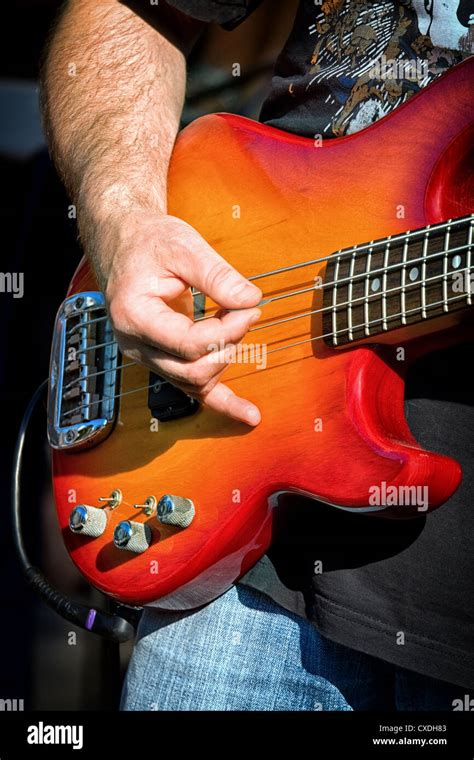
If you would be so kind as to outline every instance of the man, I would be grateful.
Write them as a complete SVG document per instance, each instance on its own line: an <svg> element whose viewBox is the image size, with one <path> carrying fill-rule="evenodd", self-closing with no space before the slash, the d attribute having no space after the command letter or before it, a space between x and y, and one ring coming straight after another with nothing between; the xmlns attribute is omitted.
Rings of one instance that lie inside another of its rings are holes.
<svg viewBox="0 0 474 760"><path fill-rule="evenodd" d="M472 395L463 367L467 349L434 354L412 377L408 410L410 424L422 443L455 456L464 466L464 483L450 502L427 519L393 523L321 508L305 511L305 501L292 497L290 509L277 510L277 540L268 555L234 587L211 604L190 613L144 612L124 689L123 709L412 709L451 709L474 684L474 574L470 537L474 527L469 498L473 474ZM227 365L208 356L210 343L237 344L259 315L260 291L233 269L187 224L166 214L166 172L179 124L185 88L185 58L206 23L215 22L230 30L256 7L259 1L171 0L154 5L133 0L71 0L61 16L45 61L43 95L51 151L77 207L80 236L106 296L115 333L126 358L142 362L215 410L250 425L259 425L260 412L249 400L236 397L219 378ZM291 35L277 61L272 87L261 113L262 120L279 128L307 136L332 139L360 130L406 101L411 95L471 53L471 2L328 0L322 4L301 0ZM189 284L210 295L225 310L220 318L194 324L167 306Z"/></svg>

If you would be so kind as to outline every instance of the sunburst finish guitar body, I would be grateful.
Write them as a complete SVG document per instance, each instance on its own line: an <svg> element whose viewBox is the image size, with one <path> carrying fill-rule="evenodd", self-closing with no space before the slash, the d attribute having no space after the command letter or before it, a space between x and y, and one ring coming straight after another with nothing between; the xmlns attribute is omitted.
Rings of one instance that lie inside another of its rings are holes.
<svg viewBox="0 0 474 760"><path fill-rule="evenodd" d="M453 69L387 117L362 132L321 144L225 113L201 118L184 130L176 143L170 171L169 212L192 224L216 250L245 276L256 277L265 297L260 322L248 333L241 351L222 379L238 394L253 401L261 409L262 423L253 429L177 399L159 402L165 386L154 384L147 369L136 365L123 368L89 264L81 262L58 318L52 356L49 411L50 440L53 447L54 491L59 521L70 557L89 581L105 593L129 603L181 609L196 607L221 594L263 555L271 542L275 495L283 491L303 493L341 508L372 510L376 516L409 517L442 505L456 489L462 476L459 465L448 457L422 449L410 432L404 416L404 376L410 363L424 352L463 340L471 334L470 282L473 205L474 59ZM430 503L423 505L406 497L427 488ZM86 506L71 525L71 510ZM205 302L206 314L216 305Z"/></svg>

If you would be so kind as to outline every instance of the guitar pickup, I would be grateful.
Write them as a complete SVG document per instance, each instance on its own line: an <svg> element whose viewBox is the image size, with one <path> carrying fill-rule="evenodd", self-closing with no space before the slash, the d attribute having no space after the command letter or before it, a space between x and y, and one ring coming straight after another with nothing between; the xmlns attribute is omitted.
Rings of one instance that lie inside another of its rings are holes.
<svg viewBox="0 0 474 760"><path fill-rule="evenodd" d="M197 401L156 374L151 372L149 382L150 385L148 393L148 406L153 418L165 422L189 416L198 411L200 405Z"/></svg>

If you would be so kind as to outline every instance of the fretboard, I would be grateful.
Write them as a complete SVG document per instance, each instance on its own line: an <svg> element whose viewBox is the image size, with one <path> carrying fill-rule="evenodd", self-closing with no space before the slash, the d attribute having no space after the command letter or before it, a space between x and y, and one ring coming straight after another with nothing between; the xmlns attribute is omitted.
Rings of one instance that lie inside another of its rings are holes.
<svg viewBox="0 0 474 760"><path fill-rule="evenodd" d="M474 214L456 219L338 251L331 256L327 265L324 286L324 331L328 343L335 346L344 345L360 339L379 335L385 332L472 306L474 291L474 275L472 271L472 257Z"/></svg>

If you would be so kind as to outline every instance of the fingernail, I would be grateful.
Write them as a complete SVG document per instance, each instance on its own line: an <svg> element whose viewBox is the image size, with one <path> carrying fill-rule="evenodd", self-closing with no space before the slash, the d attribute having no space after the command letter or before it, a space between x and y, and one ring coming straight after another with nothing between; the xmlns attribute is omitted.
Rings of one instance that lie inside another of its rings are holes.
<svg viewBox="0 0 474 760"><path fill-rule="evenodd" d="M249 327L253 325L260 320L261 316L261 312L259 311L258 313L253 315L249 320Z"/></svg>
<svg viewBox="0 0 474 760"><path fill-rule="evenodd" d="M261 420L261 416L258 408L252 405L249 405L246 410L246 419L247 423L253 426L258 425Z"/></svg>

